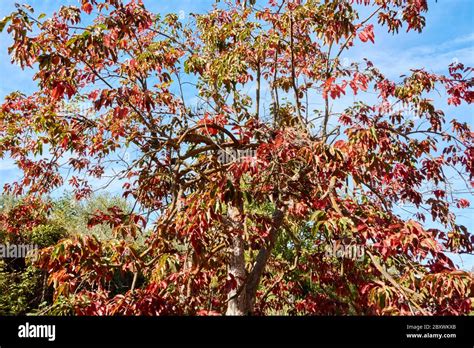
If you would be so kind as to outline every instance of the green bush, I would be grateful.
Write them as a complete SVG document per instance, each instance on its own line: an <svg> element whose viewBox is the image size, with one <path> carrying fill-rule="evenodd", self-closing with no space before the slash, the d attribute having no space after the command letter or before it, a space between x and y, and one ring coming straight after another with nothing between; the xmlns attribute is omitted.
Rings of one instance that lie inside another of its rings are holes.
<svg viewBox="0 0 474 348"><path fill-rule="evenodd" d="M68 235L68 231L65 227L61 226L56 222L45 225L41 225L33 229L31 233L30 238L31 244L37 245L41 249L49 246L54 245L60 240L64 238Z"/></svg>
<svg viewBox="0 0 474 348"><path fill-rule="evenodd" d="M45 274L30 264L27 268L19 271L13 271L9 270L6 262L0 260L0 315L25 315L33 309L39 306L41 302L46 300L48 292L44 286Z"/></svg>
<svg viewBox="0 0 474 348"><path fill-rule="evenodd" d="M52 201L52 210L47 217L47 223L35 227L31 230L23 231L16 235L10 234L0 229L0 244L27 244L34 245L41 249L57 244L60 240L75 234L83 234L94 235L100 240L104 241L113 239L112 229L107 225L99 225L89 230L88 225L89 218L98 210L106 210L110 207L117 206L126 211L131 209L123 198L106 195L95 196L83 202L78 202L68 195L64 195L63 197ZM53 302L53 288L47 284L47 273L35 267L33 259L22 259L0 259L0 315L34 315L38 314L59 315L71 315L71 301L65 297L60 297ZM7 196L0 196L0 213L13 209L22 200ZM131 280L118 273L112 282L111 287L119 293L122 288L128 288Z"/></svg>

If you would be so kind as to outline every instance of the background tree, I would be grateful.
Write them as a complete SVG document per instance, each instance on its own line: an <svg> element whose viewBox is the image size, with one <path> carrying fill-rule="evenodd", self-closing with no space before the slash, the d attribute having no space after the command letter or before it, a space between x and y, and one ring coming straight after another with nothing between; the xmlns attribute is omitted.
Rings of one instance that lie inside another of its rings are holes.
<svg viewBox="0 0 474 348"><path fill-rule="evenodd" d="M41 249L56 245L62 239L85 235L95 239L107 242L113 239L112 229L105 225L98 225L88 230L87 225L90 218L98 210L104 210L118 206L126 208L127 204L124 199L119 198L108 195L95 195L88 199L77 203L66 193L62 198L48 201L51 208L46 210L38 209L40 205L23 198L17 199L11 196L0 196L0 221L6 221L11 216L18 216L31 217L35 210L36 216L34 226L20 223L14 233L7 231L0 223L0 244L7 249L12 245L19 245L36 247ZM60 297L53 300L54 290L52 284L48 280L48 273L38 268L35 263L37 255L33 251L29 256L0 259L0 315L55 314L74 314L74 304L66 297ZM128 289L133 280L133 276L122 275L118 271L108 285L109 289L119 292L124 289ZM136 242L137 247L143 248L143 238ZM25 214L23 210L25 207L36 209Z"/></svg>
<svg viewBox="0 0 474 348"><path fill-rule="evenodd" d="M105 242L82 234L45 250L38 265L49 272L56 298L69 298L78 314L284 314L464 314L471 310L472 274L458 270L445 252L472 253L473 238L464 227L457 224L451 208L469 206L468 200L452 198L448 173L455 172L466 182L469 193L473 185L473 136L469 127L438 110L429 96L435 89L444 88L450 105L473 102L471 69L454 63L445 77L418 68L399 81L391 81L368 60L345 67L340 59L352 46L374 42L374 24L396 33L401 27L422 32L427 1L386 0L320 1L313 0L225 1L184 26L174 14L163 16L148 12L140 1L82 0L79 7L63 5L51 18L35 14L30 6L21 6L1 23L15 39L9 51L15 63L35 70L39 91L27 96L17 91L6 98L0 113L0 154L13 157L25 176L5 188L9 193L40 197L69 181L78 200L91 194L90 178L104 178L111 163L121 167L114 179L123 181L123 195L133 203L131 209L114 207L94 215L88 225L109 224L116 238ZM365 247L362 260L335 257L326 251L335 242ZM118 293L107 286L117 271L135 276L130 288ZM358 101L338 115L330 109L330 101L352 93ZM239 151L255 151L256 156L230 162L222 161L223 153ZM411 218L402 217L393 207L400 202L413 204L418 212ZM63 101L91 102L81 112L63 113ZM143 251L135 246L134 240L147 226L152 228ZM309 111L308 100L318 94L324 97L323 110ZM400 104L418 110L418 122L393 107ZM4 220L11 234L19 221L33 221L26 211L22 220ZM272 94L271 108L262 107L263 89ZM427 217L440 223L440 229L426 227ZM376 93L378 99L370 104L366 92ZM124 151L135 153L129 161L124 158ZM64 167L75 173L65 179Z"/></svg>

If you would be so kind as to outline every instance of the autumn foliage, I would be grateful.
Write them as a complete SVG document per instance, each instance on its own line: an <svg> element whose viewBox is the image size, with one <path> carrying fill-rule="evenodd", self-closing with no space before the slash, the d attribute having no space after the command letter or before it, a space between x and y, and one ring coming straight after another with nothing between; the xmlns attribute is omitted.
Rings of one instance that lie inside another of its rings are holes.
<svg viewBox="0 0 474 348"><path fill-rule="evenodd" d="M43 250L37 266L49 273L48 284L54 288L54 302L67 298L78 315L211 315L215 314L426 315L468 314L471 310L473 275L456 268L446 252L472 253L474 237L457 222L453 209L469 207L469 198L450 194L452 180L464 181L470 193L474 184L473 134L469 126L436 108L430 94L442 90L450 105L471 104L474 98L470 68L459 63L448 66L446 76L415 68L397 81L389 80L369 59L346 66L341 61L354 45L372 45L376 26L395 34L400 30L423 31L427 0L350 0L346 1L286 0L217 2L214 8L183 23L176 15L160 15L149 12L140 1L83 0L76 6L62 6L50 17L36 14L30 6L19 6L0 26L14 38L9 51L12 61L27 69L34 69L38 90L29 96L17 91L7 96L0 109L0 157L12 157L24 175L4 188L6 193L28 197L24 205L1 215L0 226L11 234L26 233L38 222L38 211L50 208L40 200L67 183L79 201L92 193L91 180L110 178L110 168L115 165L112 179L122 184L123 196L133 203L131 212L115 207L91 215L89 226L105 224L111 227L115 237L107 241L79 233ZM334 256L326 250L336 244L364 248L360 259ZM222 151L253 150L256 156L228 162L218 160ZM333 112L330 105L351 94L357 101L340 113ZM131 275L127 288L110 287L116 274ZM319 97L324 102L320 110L311 111L306 100ZM64 112L64 105L75 102L84 106L77 112ZM399 104L418 112L415 119L396 108ZM410 205L411 214L401 213L398 204ZM264 92L271 97L270 105L264 105ZM135 154L129 159L122 158L125 150ZM142 245L135 241L140 235L146 238ZM378 96L368 101L367 92Z"/></svg>

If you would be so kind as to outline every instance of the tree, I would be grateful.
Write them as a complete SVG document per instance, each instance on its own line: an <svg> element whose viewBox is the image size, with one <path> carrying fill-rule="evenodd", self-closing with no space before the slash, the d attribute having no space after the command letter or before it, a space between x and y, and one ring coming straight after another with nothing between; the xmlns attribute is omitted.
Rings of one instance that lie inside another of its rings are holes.
<svg viewBox="0 0 474 348"><path fill-rule="evenodd" d="M15 198L11 196L0 196L0 217L5 218L0 221L10 220L12 216L23 216L28 219L32 217L32 212L21 212L27 207L32 207L37 215L32 221L36 221L34 226L22 223L18 224L14 233L4 230L4 226L0 223L0 250L7 250L10 246L19 245L24 247L45 248L56 245L59 241L80 234L107 244L113 237L112 229L108 226L100 225L90 229L86 227L90 218L98 209L105 210L117 206L127 209L127 202L119 197L113 197L109 195L95 195L79 203L75 201L66 193L61 199L48 200L51 208L46 210L38 209L38 205L33 201ZM22 255L12 256L0 259L0 315L12 315L45 314L56 315L73 313L74 305L68 298L58 297L53 302L53 284L48 281L48 273L44 270L39 269L35 263L35 254L30 254L26 257ZM119 291L123 288L129 288L134 276L129 276L116 272L108 285L109 291ZM144 248L143 238L135 241L136 248ZM41 203L46 203L44 199Z"/></svg>
<svg viewBox="0 0 474 348"><path fill-rule="evenodd" d="M88 198L78 202L69 194L65 194L59 199L53 200L53 204L52 211L50 215L50 219L58 221L68 230L70 234L86 234L93 235L100 240L107 240L115 238L111 227L104 224L95 226L88 228L90 218L99 211L105 211L113 207L117 207L123 210L127 210L131 209L126 200L122 198L105 193L106 194L95 194ZM140 239L141 243L143 238Z"/></svg>
<svg viewBox="0 0 474 348"><path fill-rule="evenodd" d="M34 266L33 261L35 255L31 249L28 255L2 255L0 261L0 315L23 315L33 312L43 305L52 301L53 289L47 285L48 273ZM23 216L39 223L34 226L20 223L16 225L14 233L4 229L4 225L0 223L0 243L2 252L12 246L19 245L37 248L44 248L56 244L62 238L67 237L67 231L58 221L48 220L44 211L36 209L34 219L32 211L25 213L25 207L38 208L34 201L17 199L10 196L0 196L0 214L1 222L14 216Z"/></svg>
<svg viewBox="0 0 474 348"><path fill-rule="evenodd" d="M74 237L44 251L38 264L50 273L56 298L63 296L72 300L77 314L269 314L464 314L470 312L473 276L456 268L445 252L471 253L474 240L465 227L458 225L452 208L469 206L468 199L450 195L450 173L459 173L470 193L473 185L473 135L468 124L459 122L436 108L429 94L443 87L452 106L473 102L471 70L460 63L451 65L447 77L416 68L400 81L391 81L368 60L345 67L341 60L354 45L371 45L376 24L395 34L403 27L421 32L425 24L426 0L360 0L346 1L286 0L217 2L213 9L183 24L174 13L164 16L150 13L140 1L81 0L81 7L63 6L50 18L35 15L33 8L24 4L1 22L14 39L10 52L13 61L23 67L35 69L39 91L27 96L18 91L7 97L0 112L0 155L13 157L25 176L5 188L8 193L41 197L68 181L78 200L91 194L90 178L108 177L110 165L121 166L114 178L123 182L123 196L133 202L133 209L111 208L93 215L89 225L108 224L115 231L115 240L103 242L86 235ZM116 270L135 276L129 289L111 293L106 287ZM365 251L360 259L346 258L327 250L355 244ZM349 93L359 99L339 115L330 109L331 102ZM133 246L133 239L146 228L152 228L143 251ZM319 94L323 97L324 107L311 113L307 101ZM413 204L415 215L403 216L395 209L397 203ZM418 111L417 121L396 109L399 104ZM64 103L84 103L80 111L64 112ZM273 97L269 108L263 106L264 89ZM440 228L427 228L426 214L439 224ZM4 220L12 234L19 220ZM376 93L378 100L369 104L366 92ZM64 167L75 173L66 179ZM135 154L127 161L124 150Z"/></svg>

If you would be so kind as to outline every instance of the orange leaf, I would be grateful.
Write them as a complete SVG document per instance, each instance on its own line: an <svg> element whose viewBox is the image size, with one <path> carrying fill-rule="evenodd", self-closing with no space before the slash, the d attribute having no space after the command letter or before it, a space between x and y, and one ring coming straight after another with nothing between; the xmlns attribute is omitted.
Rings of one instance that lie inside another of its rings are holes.
<svg viewBox="0 0 474 348"><path fill-rule="evenodd" d="M93 8L93 6L89 3L87 2L82 5L82 10L88 14L90 14L92 12Z"/></svg>

